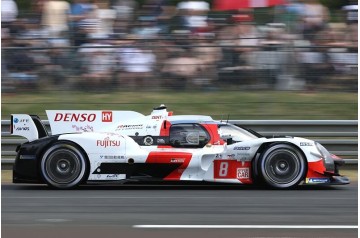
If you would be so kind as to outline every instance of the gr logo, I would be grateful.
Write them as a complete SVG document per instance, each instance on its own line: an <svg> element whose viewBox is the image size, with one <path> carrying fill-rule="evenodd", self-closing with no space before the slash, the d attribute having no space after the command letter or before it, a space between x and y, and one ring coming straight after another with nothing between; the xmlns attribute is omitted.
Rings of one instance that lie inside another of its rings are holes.
<svg viewBox="0 0 360 238"><path fill-rule="evenodd" d="M112 122L113 117L112 119L113 114L112 116L112 111L102 111L102 122Z"/></svg>

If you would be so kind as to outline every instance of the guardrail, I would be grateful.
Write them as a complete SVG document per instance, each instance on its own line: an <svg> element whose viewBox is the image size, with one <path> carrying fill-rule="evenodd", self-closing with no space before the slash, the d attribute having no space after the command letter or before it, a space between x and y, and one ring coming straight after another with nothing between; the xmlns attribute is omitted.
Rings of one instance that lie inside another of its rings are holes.
<svg viewBox="0 0 360 238"><path fill-rule="evenodd" d="M274 120L229 120L230 123L251 129L265 136L295 136L309 138L317 141L325 146L330 152L339 156L345 159L346 164L357 165L358 161L358 120ZM1 143L1 158L2 165L12 165L16 154L15 149L19 144L26 142L26 140L13 137L10 136L10 120L1 120L1 134L2 138ZM51 131L47 120L42 121L50 132Z"/></svg>

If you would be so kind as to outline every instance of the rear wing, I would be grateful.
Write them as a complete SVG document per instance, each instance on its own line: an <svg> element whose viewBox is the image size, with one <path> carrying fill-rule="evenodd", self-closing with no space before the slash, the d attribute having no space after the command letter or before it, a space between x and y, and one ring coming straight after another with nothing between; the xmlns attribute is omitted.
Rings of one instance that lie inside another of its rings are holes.
<svg viewBox="0 0 360 238"><path fill-rule="evenodd" d="M46 112L51 129L52 135L67 133L92 132L111 131L110 127L111 128L116 128L120 124L131 120L138 119L145 117L143 114L137 112L131 111L122 111L100 110L46 110Z"/></svg>
<svg viewBox="0 0 360 238"><path fill-rule="evenodd" d="M12 114L11 117L11 127L10 129L11 135L15 135L24 137L30 142L40 138L48 136L48 133L44 125L41 121L39 117L35 115L21 114Z"/></svg>
<svg viewBox="0 0 360 238"><path fill-rule="evenodd" d="M46 112L50 126L52 135L68 133L91 132L111 132L124 125L131 125L134 123L140 123L141 127L146 127L142 124L147 122L147 120L152 120L161 121L172 115L172 112L167 112L166 107L162 104L160 107L154 108L150 116L146 116L140 113L132 111L91 110L46 110ZM38 116L23 114L12 114L11 121L11 134L24 137L31 141L47 136L48 136L48 132Z"/></svg>

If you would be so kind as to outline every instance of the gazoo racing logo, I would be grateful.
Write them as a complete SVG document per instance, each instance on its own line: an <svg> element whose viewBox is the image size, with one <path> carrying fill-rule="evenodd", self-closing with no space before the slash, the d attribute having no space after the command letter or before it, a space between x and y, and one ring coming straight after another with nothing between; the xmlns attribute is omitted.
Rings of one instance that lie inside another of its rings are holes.
<svg viewBox="0 0 360 238"><path fill-rule="evenodd" d="M96 114L94 113L56 113L54 121L73 122L91 122L95 121L96 117Z"/></svg>
<svg viewBox="0 0 360 238"><path fill-rule="evenodd" d="M111 147L115 147L120 146L120 140L111 140L109 139L111 138L107 137L102 140L97 140L96 142L96 146L99 147L105 147L103 148Z"/></svg>

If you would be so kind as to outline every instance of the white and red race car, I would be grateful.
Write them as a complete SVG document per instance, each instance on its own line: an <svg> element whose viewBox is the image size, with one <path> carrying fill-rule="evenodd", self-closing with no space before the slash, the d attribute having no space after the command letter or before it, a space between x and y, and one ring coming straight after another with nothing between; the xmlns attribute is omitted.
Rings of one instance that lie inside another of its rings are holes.
<svg viewBox="0 0 360 238"><path fill-rule="evenodd" d="M186 115L173 115L162 105L154 110L147 116L131 111L76 111L72 110L46 111L50 124L52 135L49 135L39 117L25 114L13 114L11 120L11 134L26 137L28 141L17 147L17 154L13 171L13 183L44 183L59 189L69 189L88 182L116 182L123 183L129 181L198 181L241 184L250 184L261 183L279 189L291 188L301 183L314 184L349 184L349 179L339 174L339 166L343 164L343 160L331 154L320 144L314 141L298 137L266 138L250 130L224 122L214 120L208 116Z"/></svg>

